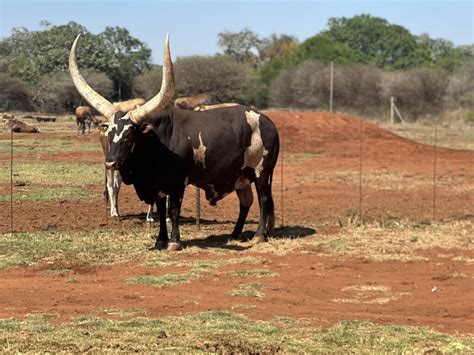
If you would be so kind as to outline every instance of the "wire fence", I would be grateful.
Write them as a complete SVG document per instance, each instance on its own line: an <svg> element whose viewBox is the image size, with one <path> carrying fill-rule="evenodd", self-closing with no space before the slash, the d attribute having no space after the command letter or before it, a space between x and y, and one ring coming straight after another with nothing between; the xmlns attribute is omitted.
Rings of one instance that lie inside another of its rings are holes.
<svg viewBox="0 0 474 355"><path fill-rule="evenodd" d="M425 144L383 133L387 131L360 118L354 126L359 132L355 142L346 143L343 136L324 143L329 147L318 153L299 152L293 146L300 138L300 130L309 138L313 133L294 120L279 122L281 150L274 176L273 188L278 226L333 224L344 224L347 219L356 219L360 223L367 220L407 219L426 222L472 218L474 214L474 152L468 138L474 135L474 131L468 127L460 128L440 127L436 125L411 128L403 125L383 126L397 133L410 137L419 134ZM81 186L81 182L90 177L80 177L82 166L85 174L93 174L95 170L102 171L100 164L84 164L75 159L74 148L69 145L71 161L64 164L70 171L64 172L72 182L76 179L80 183L63 182L83 191L74 191L70 199L67 194L57 197L47 194L59 186L54 180L60 172L48 172L49 168L67 156L59 157L57 149L62 149L56 138L64 135L48 136L47 139L11 133L1 137L1 163L3 174L0 206L2 221L0 225L2 233L28 230L64 228L75 225L94 228L114 223L107 210L101 214L100 193L103 184L100 177ZM239 202L235 196L221 200L219 208L210 207L194 189L188 188L182 213L196 224L198 229L205 223L236 222ZM134 191L129 189L121 199L123 217L129 220L144 218L144 204L134 200ZM99 145L94 139L66 134L67 141L81 149L83 139L90 145ZM448 149L456 139L467 142L464 149ZM75 206L90 215L97 214L90 223L81 218L81 211L75 210ZM253 206L248 220L254 223L258 220L258 208ZM45 176L32 176L41 169ZM96 194L88 192L92 185ZM75 193L82 198L77 203ZM78 164L78 169L74 170L73 164ZM97 168L92 172L90 165ZM31 162L31 171L27 168ZM335 148L340 143L341 149Z"/></svg>

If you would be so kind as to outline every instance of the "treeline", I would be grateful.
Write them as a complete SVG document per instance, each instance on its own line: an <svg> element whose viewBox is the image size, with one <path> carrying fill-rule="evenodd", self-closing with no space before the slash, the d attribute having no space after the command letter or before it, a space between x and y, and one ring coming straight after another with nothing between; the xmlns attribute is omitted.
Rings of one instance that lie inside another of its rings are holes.
<svg viewBox="0 0 474 355"><path fill-rule="evenodd" d="M327 110L329 103L329 62L334 61L334 106L339 110L376 115L386 110L390 96L396 96L398 105L405 114L415 119L421 114L436 113L444 109L461 108L474 110L474 48L473 44L457 47L444 39L432 39L427 35L415 36L401 26L391 24L383 19L366 15L361 15L350 18L330 18L327 29L300 43L291 35L272 35L267 38L261 38L248 28L238 32L223 32L218 35L218 42L223 51L213 56L194 56L178 58L174 64L178 96L187 96L205 92L217 94L222 101L234 101L264 108L270 106ZM71 81L67 69L67 57L72 42L79 31L83 34L78 51L79 64L88 82L111 101L118 101L138 96L149 98L159 90L161 82L161 67L151 64L151 52L147 45L132 37L126 28L108 27L98 35L90 34L86 28L73 22L62 26L52 26L44 21L42 31L29 31L25 29L14 29L10 37L0 40L0 110L15 110L70 111L82 102Z"/></svg>

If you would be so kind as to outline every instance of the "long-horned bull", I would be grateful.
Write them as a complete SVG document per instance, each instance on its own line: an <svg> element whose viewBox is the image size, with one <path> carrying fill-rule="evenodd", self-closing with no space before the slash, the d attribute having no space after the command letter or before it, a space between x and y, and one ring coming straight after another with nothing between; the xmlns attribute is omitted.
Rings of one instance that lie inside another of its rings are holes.
<svg viewBox="0 0 474 355"><path fill-rule="evenodd" d="M200 105L211 105L218 104L221 102L216 95L208 94L201 94L193 96L180 98L177 98L174 102L175 107L183 109L192 110L196 107Z"/></svg>
<svg viewBox="0 0 474 355"><path fill-rule="evenodd" d="M279 151L279 137L276 127L267 116L244 106L236 106L200 112L179 109L170 105L175 91L175 82L169 47L169 39L166 37L162 84L159 93L141 106L129 112L118 111L113 105L90 87L79 73L75 53L79 35L71 48L69 59L70 72L78 92L96 109L111 121L107 133L110 146L106 163L107 168L119 170L125 184L133 184L140 199L150 204L157 201L160 228L155 245L156 249L178 250L181 246L178 222L185 186L191 184L205 190L207 200L213 204L235 190L240 202L240 213L230 238L239 238L253 200L251 183L255 183L260 209L259 223L254 239L258 241L264 241L274 226L274 205L272 195L272 178ZM166 222L166 195L169 195L172 226L171 237L169 243Z"/></svg>
<svg viewBox="0 0 474 355"><path fill-rule="evenodd" d="M118 197L122 182L122 178L119 171L116 169L106 169L106 178L105 185L106 191L105 191L107 199L110 201L110 216L114 219L118 221L120 217L118 205ZM103 122L98 126L99 132L99 138L104 156L104 159L106 159L110 148L107 132L109 128L109 122ZM150 223L154 222L153 215L153 202L149 206L148 211L146 217L146 222Z"/></svg>
<svg viewBox="0 0 474 355"><path fill-rule="evenodd" d="M142 98L134 98L136 99L131 99L126 101L116 102L113 103L113 106L119 111L124 112L128 112L144 104L145 100Z"/></svg>
<svg viewBox="0 0 474 355"><path fill-rule="evenodd" d="M93 111L92 107L88 106L78 106L75 111L76 118L76 122L78 127L78 136L82 131L82 134L85 134L85 129L87 124L88 129L88 133L90 133L90 127L92 122L95 122L95 119L93 115Z"/></svg>
<svg viewBox="0 0 474 355"><path fill-rule="evenodd" d="M14 118L12 114L11 117L7 116L9 117L4 116L4 122L9 131L15 132L16 133L39 133L39 130L35 127L19 120L15 118Z"/></svg>

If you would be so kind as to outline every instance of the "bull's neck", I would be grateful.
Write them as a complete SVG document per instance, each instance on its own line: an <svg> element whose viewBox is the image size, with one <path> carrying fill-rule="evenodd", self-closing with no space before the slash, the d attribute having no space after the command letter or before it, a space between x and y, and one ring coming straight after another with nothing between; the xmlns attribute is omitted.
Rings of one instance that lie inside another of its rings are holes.
<svg viewBox="0 0 474 355"><path fill-rule="evenodd" d="M169 148L172 134L173 130L173 123L172 114L169 110L165 110L164 114L160 115L154 122L154 130L157 136L162 143Z"/></svg>

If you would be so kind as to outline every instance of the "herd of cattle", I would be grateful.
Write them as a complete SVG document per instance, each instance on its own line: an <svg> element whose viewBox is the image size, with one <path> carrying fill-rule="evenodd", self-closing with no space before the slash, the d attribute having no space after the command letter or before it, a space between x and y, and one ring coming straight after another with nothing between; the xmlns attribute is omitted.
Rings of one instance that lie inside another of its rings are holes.
<svg viewBox="0 0 474 355"><path fill-rule="evenodd" d="M241 235L253 198L251 184L255 183L260 209L259 224L253 240L264 241L273 230L275 217L272 193L272 179L279 152L279 137L276 127L269 118L252 107L243 106L236 103L222 103L215 95L205 94L172 100L175 92L174 74L170 54L168 38L166 39L162 86L159 93L147 101L141 98L115 103L110 102L92 89L82 77L77 66L75 51L80 35L74 41L69 57L69 70L76 89L91 106L78 106L75 112L79 134L85 134L86 126L89 133L91 124L97 125L105 160L107 196L110 202L110 215L118 220L118 195L121 183L132 184L139 198L150 206L146 219L151 222L153 206L157 207L160 226L155 245L155 249L179 250L181 246L178 219L186 185L193 185L205 191L206 198L212 205L235 190L239 200L240 209L237 221L230 238L237 238ZM4 117L5 123L12 132L39 133L37 129L12 117ZM168 237L166 220L167 214L167 200L172 227L170 241Z"/></svg>

